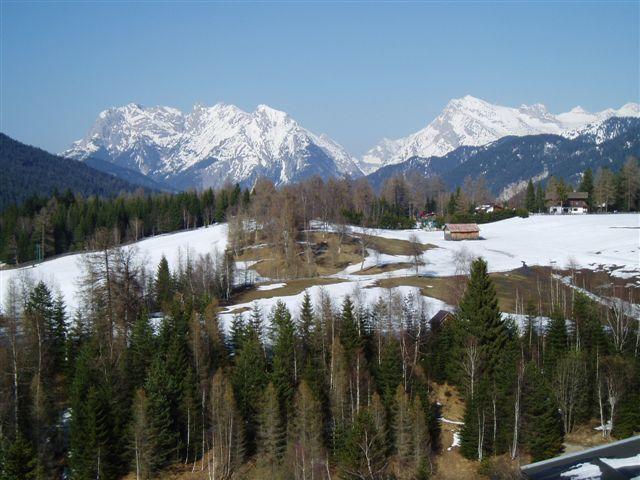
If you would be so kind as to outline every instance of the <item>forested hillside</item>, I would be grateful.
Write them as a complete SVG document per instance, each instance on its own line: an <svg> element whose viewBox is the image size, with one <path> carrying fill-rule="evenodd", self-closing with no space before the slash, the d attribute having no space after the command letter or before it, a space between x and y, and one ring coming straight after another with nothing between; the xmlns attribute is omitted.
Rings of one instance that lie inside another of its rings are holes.
<svg viewBox="0 0 640 480"><path fill-rule="evenodd" d="M400 296L392 290L373 304L359 302L357 292L339 305L326 295L313 300L307 295L294 313L280 303L269 313L255 308L245 316L236 315L228 331L223 332L217 309L232 293L233 263L229 254L215 258L202 257L171 271L164 259L149 278L132 251L109 247L108 235L98 237L103 247L84 261L82 308L70 319L62 302L43 284L10 283L7 306L1 317L6 342L0 343L0 419L3 434L0 455L3 478L117 479L131 471L135 478L163 478L168 465L182 465L194 478L417 479L437 476L436 459L442 449L438 418L441 414L432 393L443 381L457 388L465 402L460 452L491 478L515 478L511 458L524 462L552 457L562 451L564 437L580 427L600 424L605 441L610 436L622 438L640 430L640 392L638 330L632 319L576 293L573 300L561 296L542 312L533 303L526 306L528 317L521 330L500 315L494 284L482 259L471 263L456 314L442 323L430 323L420 296ZM548 328L541 329L537 314L551 314Z"/></svg>
<svg viewBox="0 0 640 480"><path fill-rule="evenodd" d="M23 144L11 138L4 134L0 133L0 196L0 211L4 210L8 205L21 203L28 198L34 195L48 196L55 192L63 192L67 190L86 196L95 195L103 197L114 196L121 192L131 192L141 187L136 184L97 170L77 161L70 159L53 155L41 149Z"/></svg>

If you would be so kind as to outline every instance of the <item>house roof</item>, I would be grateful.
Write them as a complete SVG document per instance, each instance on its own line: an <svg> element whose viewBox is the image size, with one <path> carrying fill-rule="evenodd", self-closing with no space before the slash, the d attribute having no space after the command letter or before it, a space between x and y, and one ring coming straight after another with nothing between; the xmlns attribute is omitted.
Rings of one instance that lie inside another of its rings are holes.
<svg viewBox="0 0 640 480"><path fill-rule="evenodd" d="M452 224L450 223L445 225L445 229L451 232L456 233L464 233L479 232L479 228L477 224L473 223L465 224Z"/></svg>
<svg viewBox="0 0 640 480"><path fill-rule="evenodd" d="M430 322L433 324L434 323L441 324L448 316L452 315L451 312L444 310L440 310L431 318Z"/></svg>

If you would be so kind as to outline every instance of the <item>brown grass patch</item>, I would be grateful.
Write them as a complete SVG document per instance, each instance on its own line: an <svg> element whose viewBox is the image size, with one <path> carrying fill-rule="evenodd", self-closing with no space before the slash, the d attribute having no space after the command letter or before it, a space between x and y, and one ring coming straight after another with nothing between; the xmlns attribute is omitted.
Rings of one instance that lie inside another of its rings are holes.
<svg viewBox="0 0 640 480"><path fill-rule="evenodd" d="M269 290L258 290L256 289L246 290L236 294L232 300L232 304L238 304L251 302L255 300L283 296L289 296L298 294L302 292L306 289L313 286L335 284L344 282L345 280L337 278L326 278L314 277L316 278L296 279L286 281L286 285L282 287ZM274 283L282 283L280 282L261 283L260 285L268 285Z"/></svg>
<svg viewBox="0 0 640 480"><path fill-rule="evenodd" d="M406 240L396 239L392 239L376 236L371 236L368 243L369 243L368 247L378 251L381 253L391 255L412 255L414 250L411 242ZM423 252L437 247L431 244L420 244L418 246L420 251Z"/></svg>
<svg viewBox="0 0 640 480"><path fill-rule="evenodd" d="M415 266L411 263L403 262L395 263L386 264L379 266L371 266L362 270L352 273L358 275L364 275L377 274L389 272L407 268L412 268Z"/></svg>

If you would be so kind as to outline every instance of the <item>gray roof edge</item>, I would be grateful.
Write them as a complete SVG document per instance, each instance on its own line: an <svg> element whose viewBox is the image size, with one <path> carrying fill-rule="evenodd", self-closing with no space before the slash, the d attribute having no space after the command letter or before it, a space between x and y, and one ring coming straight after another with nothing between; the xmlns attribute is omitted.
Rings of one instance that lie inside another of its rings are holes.
<svg viewBox="0 0 640 480"><path fill-rule="evenodd" d="M625 439L610 443L605 444L590 448L577 452L570 453L526 465L521 467L521 471L525 473L534 473L533 470L546 466L572 459L579 459L583 456L588 456L592 457L598 455L592 455L595 453L627 444L627 443L640 442L640 435L636 435Z"/></svg>

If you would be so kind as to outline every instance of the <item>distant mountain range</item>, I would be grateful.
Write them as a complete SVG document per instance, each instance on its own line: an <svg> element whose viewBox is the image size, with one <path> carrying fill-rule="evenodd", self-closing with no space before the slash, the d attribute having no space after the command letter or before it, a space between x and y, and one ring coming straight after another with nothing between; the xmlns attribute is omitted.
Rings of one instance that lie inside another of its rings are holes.
<svg viewBox="0 0 640 480"><path fill-rule="evenodd" d="M156 181L165 182L179 189L191 187L219 187L228 182L251 186L261 175L270 179L277 185L291 183L316 175L326 178L333 176L356 176L362 174L353 159L340 145L323 135L316 135L303 128L287 114L264 105L258 106L254 112L247 113L232 105L218 104L212 107L195 106L188 115L169 107L143 107L134 103L122 107L109 109L101 113L86 137L76 142L62 155L80 160L98 158L122 167L139 171Z"/></svg>
<svg viewBox="0 0 640 480"><path fill-rule="evenodd" d="M573 138L578 137L584 128L595 128L604 121L613 117L640 117L640 105L636 103L629 103L617 110L609 109L595 113L590 113L578 106L568 112L556 115L549 113L543 104L525 105L515 108L499 106L468 95L462 98L451 100L437 117L423 129L406 137L394 140L384 139L365 154L358 164L363 172L371 173L383 166L400 163L413 157L424 157L443 156L462 146L482 146L506 136L520 136L540 134L553 134Z"/></svg>
<svg viewBox="0 0 640 480"><path fill-rule="evenodd" d="M634 103L592 114L579 107L558 115L550 114L542 104L513 108L495 105L471 96L450 100L439 116L421 130L404 138L394 140L384 139L359 159L352 156L340 145L325 135L317 135L302 127L286 113L263 105L258 106L253 112L245 112L232 105L220 104L208 108L197 104L188 114L165 106L149 107L131 104L101 112L86 136L76 142L61 155L83 161L99 169L130 180L134 170L164 188L183 189L190 188L219 187L228 182L250 187L262 175L278 185L288 184L316 175L326 179L330 177L355 177L370 174L376 182L390 172L406 170L408 166L385 168L409 161L440 165L440 161L424 161L435 157L449 159L449 163L438 168L428 168L429 172L447 174L450 181L460 180L454 172L462 170L457 161L473 150L458 148L486 146L491 153L495 147L492 142L511 136L527 138L537 135L556 135L564 146L576 145L580 142L562 142L562 139L577 139L590 132L602 132L602 123L612 118L640 117L640 106ZM494 190L501 192L510 185L503 182L521 178L515 165L503 164L508 173L500 176L504 181L495 181ZM531 157L531 170L542 176L536 165L541 159ZM568 168L569 175L575 175L581 167L573 162Z"/></svg>
<svg viewBox="0 0 640 480"><path fill-rule="evenodd" d="M386 179L402 174L409 177L413 175L431 176L439 175L450 188L461 185L467 176L475 179L483 175L490 190L501 198L506 199L524 188L531 177L536 181L544 180L551 175L559 176L574 182L579 181L581 172L590 167L594 171L603 166L619 169L629 155L640 157L640 118L624 117L612 117L597 125L584 129L581 133L570 138L558 135L546 134L519 136L507 136L485 145L477 147L463 146L443 156L420 157L415 156L403 162L383 166L367 177L375 189L379 190Z"/></svg>
<svg viewBox="0 0 640 480"><path fill-rule="evenodd" d="M54 155L38 148L21 143L0 132L0 193L0 211L11 204L18 204L34 195L50 195L56 190L61 194L68 188L74 193L80 193L84 195L113 196L123 192L133 192L142 186L148 190L159 190L154 187L155 183L135 172L130 172L131 182L89 166L92 162L83 163L75 160ZM121 175L127 175L122 170Z"/></svg>

